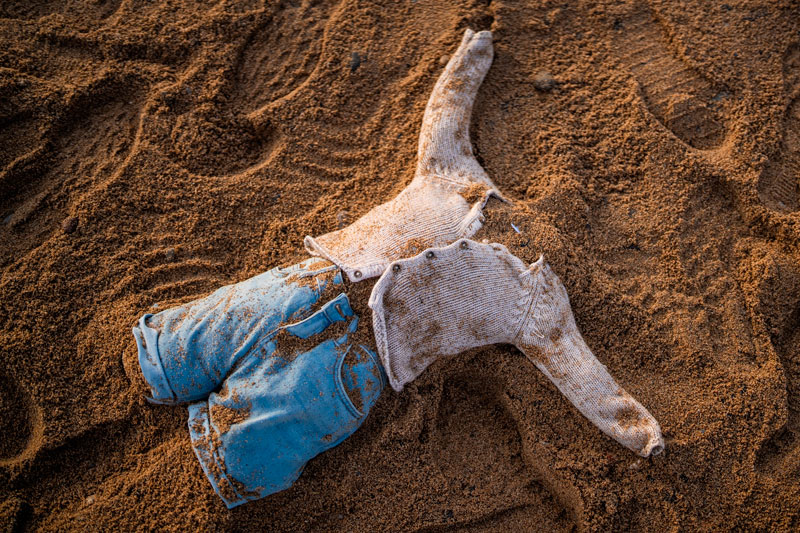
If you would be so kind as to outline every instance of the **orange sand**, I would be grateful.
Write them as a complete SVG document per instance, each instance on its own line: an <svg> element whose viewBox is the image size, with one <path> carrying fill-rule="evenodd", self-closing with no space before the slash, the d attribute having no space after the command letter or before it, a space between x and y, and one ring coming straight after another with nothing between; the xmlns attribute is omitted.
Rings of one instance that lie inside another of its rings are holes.
<svg viewBox="0 0 800 533"><path fill-rule="evenodd" d="M800 213L800 8L796 1L718 3L582 1L289 1L149 2L142 0L0 1L0 524L14 530L102 529L340 531L799 530L800 524ZM189 445L185 407L150 407L125 377L121 355L133 347L130 327L151 305L170 306L302 257L302 238L339 228L400 191L413 175L418 129L429 93L465 27L494 30L496 57L478 96L472 123L473 146L487 172L515 207L490 211L487 233L530 262L543 252L566 285L585 339L624 387L653 413L666 433L666 453L644 461L600 433L513 347L499 346L440 361L401 394L387 391L355 437L311 462L294 488L228 512L207 483Z"/></svg>

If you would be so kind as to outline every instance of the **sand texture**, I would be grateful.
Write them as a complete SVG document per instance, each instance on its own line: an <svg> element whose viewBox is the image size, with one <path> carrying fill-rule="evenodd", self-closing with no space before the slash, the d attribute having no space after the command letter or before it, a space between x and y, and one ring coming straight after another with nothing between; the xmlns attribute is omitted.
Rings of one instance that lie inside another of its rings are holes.
<svg viewBox="0 0 800 533"><path fill-rule="evenodd" d="M472 531L746 530L797 531L800 526L800 9L798 1L651 2L595 1L290 1L4 0L0 2L0 523L1 530ZM301 239L342 227L403 189L414 176L418 132L429 93L466 27L495 32L495 59L475 102L471 130L473 149L492 180L514 204L489 206L484 237L502 242L528 262L544 254L569 291L577 322L588 344L619 382L656 417L664 431L666 452L644 461L599 432L512 346L495 346L439 361L399 394L387 390L354 437L312 461L292 489L229 512L213 492L190 448L185 407L149 406L126 376L122 362L135 348L130 329L141 314L208 294L214 289L304 257Z"/></svg>

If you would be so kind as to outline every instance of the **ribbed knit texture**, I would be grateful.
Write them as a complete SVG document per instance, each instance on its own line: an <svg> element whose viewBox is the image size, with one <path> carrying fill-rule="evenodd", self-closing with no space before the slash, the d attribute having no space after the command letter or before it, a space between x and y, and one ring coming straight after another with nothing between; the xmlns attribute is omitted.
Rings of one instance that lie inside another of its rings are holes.
<svg viewBox="0 0 800 533"><path fill-rule="evenodd" d="M501 196L473 155L469 134L469 125L474 99L493 58L492 35L487 31L476 33L467 29L460 45L434 87L426 108L420 133L417 170L411 184L392 200L374 208L348 227L315 238L305 237L305 247L311 254L323 257L340 266L353 282L382 274L391 261L417 253L422 249L447 245L460 238L472 236L482 225L482 209L490 195Z"/></svg>
<svg viewBox="0 0 800 533"><path fill-rule="evenodd" d="M530 310L513 342L556 386L575 407L605 433L633 451L644 457L662 452L664 445L659 424L644 407L617 384L606 368L593 354L585 342L577 327L565 287L542 258L531 266L529 271L535 280L535 288Z"/></svg>
<svg viewBox="0 0 800 533"><path fill-rule="evenodd" d="M391 385L397 391L418 376L439 357L453 355L477 346L510 342L515 326L519 324L528 307L531 290L527 287L524 263L498 244L488 245L464 239L443 248L430 249L412 258L394 262L373 288L369 303L373 313L373 324L378 350Z"/></svg>
<svg viewBox="0 0 800 533"><path fill-rule="evenodd" d="M659 425L649 412L618 385L585 343L575 323L565 288L542 258L529 267L499 244L483 244L463 239L447 247L429 249L412 258L393 262L373 288L369 303L373 313L373 324L378 350L391 385L397 391L418 376L439 357L454 355L471 348L498 343L515 344L589 420L605 433L626 447L645 457L663 450L663 441Z"/></svg>

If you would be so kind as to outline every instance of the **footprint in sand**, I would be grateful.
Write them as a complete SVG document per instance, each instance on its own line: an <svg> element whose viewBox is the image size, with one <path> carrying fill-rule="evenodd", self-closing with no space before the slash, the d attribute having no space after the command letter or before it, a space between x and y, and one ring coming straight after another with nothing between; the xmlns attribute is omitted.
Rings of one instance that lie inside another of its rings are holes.
<svg viewBox="0 0 800 533"><path fill-rule="evenodd" d="M751 249L747 259L739 264L742 290L748 299L752 311L763 325L781 364L785 386L785 398L775 398L786 402L786 422L760 448L756 456L756 471L771 477L786 478L800 474L800 270L791 256L764 245Z"/></svg>
<svg viewBox="0 0 800 533"><path fill-rule="evenodd" d="M495 530L509 522L537 524L549 531L570 531L573 525L569 515L550 492L539 483L524 459L523 444L514 419L499 398L500 388L473 376L455 377L445 383L436 423L437 461L448 486L442 491L449 491L448 506L441 526L434 526L424 531L450 531L467 527L471 530ZM478 510L473 508L476 501L491 502L486 508Z"/></svg>
<svg viewBox="0 0 800 533"><path fill-rule="evenodd" d="M628 18L616 21L616 51L620 60L633 74L640 86L647 107L658 120L684 142L697 149L706 150L714 149L723 143L727 135L725 119L722 107L729 94L725 89L718 87L671 53L667 46L668 41L660 22L647 6L639 6Z"/></svg>
<svg viewBox="0 0 800 533"><path fill-rule="evenodd" d="M446 383L443 391L437 426L441 447L439 457L440 466L447 479L462 481L479 492L507 493L510 487L517 488L531 482L532 478L522 458L522 444L514 422L503 406L495 400L496 393L490 388L465 378Z"/></svg>
<svg viewBox="0 0 800 533"><path fill-rule="evenodd" d="M11 467L33 457L41 443L41 439L43 427L41 413L30 397L19 385L15 380L4 374L0 374L0 437L0 467Z"/></svg>
<svg viewBox="0 0 800 533"><path fill-rule="evenodd" d="M203 108L190 111L176 118L171 133L171 154L178 163L193 174L204 176L224 176L240 174L254 167L262 166L279 142L279 135L269 127L257 129L239 113L230 109L218 109L205 106Z"/></svg>
<svg viewBox="0 0 800 533"><path fill-rule="evenodd" d="M34 115L27 119L23 108L14 130L0 134L0 140L9 139L12 146L22 146L29 151L21 156L11 153L0 159L6 165L0 169L0 255L10 258L22 255L61 230L63 221L69 216L69 207L90 191L113 181L115 174L136 149L143 97L143 92L136 81L110 74L99 79L81 95L72 100L63 114L57 121L36 120ZM21 137L10 138L15 133ZM39 129L45 133L35 134Z"/></svg>
<svg viewBox="0 0 800 533"><path fill-rule="evenodd" d="M18 532L25 531L28 523L32 515L32 507L26 502L16 497L12 497L0 503L0 521L4 526L3 531L10 532Z"/></svg>
<svg viewBox="0 0 800 533"><path fill-rule="evenodd" d="M756 457L756 467L758 471L774 478L793 479L800 473L800 308L794 312L787 324L787 333L780 339L773 340L773 344L781 362L786 382L787 419L785 425L778 431L761 447Z"/></svg>
<svg viewBox="0 0 800 533"><path fill-rule="evenodd" d="M232 61L232 74L224 73L226 80L226 103L217 105L197 101L195 91L203 91L188 84L171 88L172 107L187 109L176 118L166 118L174 121L171 134L171 154L182 166L194 174L205 176L233 176L264 166L284 144L284 135L272 112L300 90L315 71L324 42L323 34L327 24L332 3L312 2L296 6L290 5L276 8L267 22L256 26ZM203 79L197 80L199 85L219 85L216 71L212 71ZM289 50L281 45L288 39L295 43Z"/></svg>
<svg viewBox="0 0 800 533"><path fill-rule="evenodd" d="M0 77L0 89L4 96L0 103L0 210L3 210L3 200L14 194L26 177L41 171L47 151L44 137L47 121L43 110L57 103L55 97L47 96L34 99L29 95L46 93L49 85L45 80L27 75L23 72L7 69ZM2 222L8 224L8 213L2 215Z"/></svg>
<svg viewBox="0 0 800 533"><path fill-rule="evenodd" d="M797 210L800 206L798 202L798 185L800 181L800 45L795 45L789 48L784 56L783 67L783 75L786 95L790 100L784 120L782 143L776 156L767 164L760 177L757 185L759 197L766 206L774 210L784 212Z"/></svg>
<svg viewBox="0 0 800 533"><path fill-rule="evenodd" d="M774 477L788 479L797 477L800 472L800 343L800 312L797 312L790 325L793 332L785 345L776 348L782 365L786 380L788 416L785 426L780 430L762 446L757 455L756 462L756 467L758 471Z"/></svg>
<svg viewBox="0 0 800 533"><path fill-rule="evenodd" d="M0 150L0 192L2 196L1 208L7 200L22 200L22 212L15 212L5 223L17 227L38 207L28 205L31 198L45 192L63 192L76 186L82 190L109 176L131 151L139 121L141 94L136 87L136 80L125 79L121 76L109 75L96 80L79 95L67 104L67 109L57 121L47 121L37 110L22 106L15 108L11 102L8 118L0 120L4 126L0 132L0 142L7 141ZM19 94L48 86L42 80L24 81L25 85Z"/></svg>
<svg viewBox="0 0 800 533"><path fill-rule="evenodd" d="M23 176L30 174L42 166L42 160L45 153L44 142L39 134L37 121L32 112L26 111L14 112L9 116L0 117L0 195L7 198L10 193L11 195L23 180ZM3 218L3 223L8 224L11 220L6 214Z"/></svg>
<svg viewBox="0 0 800 533"><path fill-rule="evenodd" d="M268 24L256 27L243 48L237 60L233 98L246 113L256 112L265 107L273 107L282 99L287 99L300 90L315 70L325 42L324 35L328 24L331 7L317 3L305 3L300 6L289 6L277 12ZM281 46L289 39L294 43L292 47Z"/></svg>

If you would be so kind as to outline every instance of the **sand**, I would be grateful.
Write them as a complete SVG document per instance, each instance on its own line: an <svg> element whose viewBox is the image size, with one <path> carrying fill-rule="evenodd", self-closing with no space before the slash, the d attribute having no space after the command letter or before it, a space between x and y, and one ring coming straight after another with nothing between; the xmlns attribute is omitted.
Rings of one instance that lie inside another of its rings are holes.
<svg viewBox="0 0 800 533"><path fill-rule="evenodd" d="M634 2L387 1L182 2L21 0L0 2L0 522L8 530L198 530L351 531L796 530L800 527L800 204L800 7L797 2ZM185 408L150 406L124 374L122 356L134 347L130 329L141 314L208 294L218 287L302 258L302 238L339 228L400 191L413 177L418 130L429 93L466 27L494 31L496 56L475 104L471 133L477 157L514 206L489 209L487 234L530 262L543 252L568 289L579 327L597 356L663 426L666 453L644 461L600 433L513 347L499 345L438 362L402 393L386 392L353 438L313 460L292 489L228 512L213 492L190 449Z"/></svg>

